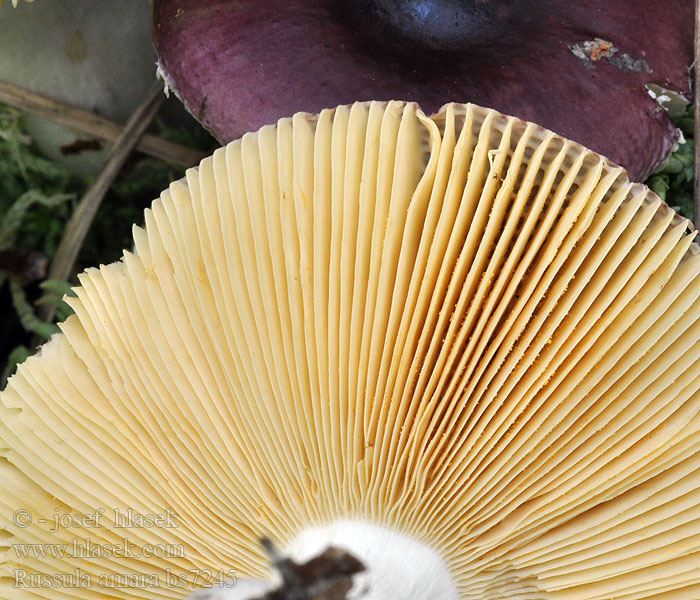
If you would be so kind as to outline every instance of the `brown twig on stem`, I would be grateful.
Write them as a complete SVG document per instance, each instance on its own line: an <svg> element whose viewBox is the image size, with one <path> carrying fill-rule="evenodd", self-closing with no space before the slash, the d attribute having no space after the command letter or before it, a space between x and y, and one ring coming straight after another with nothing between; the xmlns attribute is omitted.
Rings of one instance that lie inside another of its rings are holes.
<svg viewBox="0 0 700 600"><path fill-rule="evenodd" d="M21 110L67 126L98 139L113 143L119 138L123 129L120 125L86 110L62 103L7 82L0 81L0 102ZM157 136L146 134L141 139L137 147L140 152L163 160L168 163L184 167L196 166L207 154L204 152L165 140Z"/></svg>
<svg viewBox="0 0 700 600"><path fill-rule="evenodd" d="M696 229L700 229L700 0L696 0L695 7L695 34L694 57L694 85L693 89L694 101L694 210L694 221Z"/></svg>
<svg viewBox="0 0 700 600"><path fill-rule="evenodd" d="M156 113L164 98L162 81L154 83L143 101L130 117L121 135L110 151L104 168L79 202L66 227L49 269L48 279L68 279L72 274L76 258L104 196ZM41 316L44 320L50 320L53 316L51 308L43 308Z"/></svg>

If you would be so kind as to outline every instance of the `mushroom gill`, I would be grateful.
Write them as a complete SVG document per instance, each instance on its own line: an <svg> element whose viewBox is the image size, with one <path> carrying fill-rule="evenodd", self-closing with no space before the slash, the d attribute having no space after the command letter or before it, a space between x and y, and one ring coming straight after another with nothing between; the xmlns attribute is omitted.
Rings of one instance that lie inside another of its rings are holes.
<svg viewBox="0 0 700 600"><path fill-rule="evenodd" d="M258 539L264 534L299 558L329 545L348 547L369 569L369 598L445 599L620 600L700 597L700 310L700 256L688 223L607 159L536 125L472 105L448 105L429 118L414 104L371 102L282 119L217 151L156 199L121 262L84 272L72 316L38 355L22 365L0 396L0 593L6 599L180 598L209 583L224 596L227 579L270 576Z"/></svg>

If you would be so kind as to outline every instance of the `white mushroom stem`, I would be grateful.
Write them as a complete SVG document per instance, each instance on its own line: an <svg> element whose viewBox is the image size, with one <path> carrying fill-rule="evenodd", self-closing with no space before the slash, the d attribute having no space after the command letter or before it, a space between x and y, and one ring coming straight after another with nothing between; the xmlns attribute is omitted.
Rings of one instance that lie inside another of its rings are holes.
<svg viewBox="0 0 700 600"><path fill-rule="evenodd" d="M287 547L286 554L297 562L305 562L320 554L329 546L346 550L366 566L366 571L354 576L355 584L347 598L355 600L388 600L398 598L409 600L459 600L457 589L444 561L434 550L410 537L367 522L341 520L324 527L304 529Z"/></svg>
<svg viewBox="0 0 700 600"><path fill-rule="evenodd" d="M342 548L366 565L366 570L354 576L354 585L348 596L348 600L391 600L399 597L408 600L459 600L459 594L445 563L434 550L410 537L377 525L359 521L342 520L323 527L307 528L294 538L285 550L284 555L298 563L304 563L321 554L329 547ZM230 587L223 587L196 594L190 600L249 600L259 597L280 585L279 578L268 581L250 578L240 578Z"/></svg>

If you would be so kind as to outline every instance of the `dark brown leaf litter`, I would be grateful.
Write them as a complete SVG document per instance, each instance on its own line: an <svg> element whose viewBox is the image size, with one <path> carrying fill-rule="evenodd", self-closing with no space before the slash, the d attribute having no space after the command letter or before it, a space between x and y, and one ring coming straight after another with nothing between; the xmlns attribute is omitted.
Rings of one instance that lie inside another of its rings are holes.
<svg viewBox="0 0 700 600"><path fill-rule="evenodd" d="M78 154L84 151L98 151L102 149L102 144L99 140L93 139L77 139L69 144L61 145L60 150L63 155L71 155Z"/></svg>
<svg viewBox="0 0 700 600"><path fill-rule="evenodd" d="M40 252L15 249L0 250L0 270L9 275L17 278L23 283L28 283L43 279L46 275L48 260L47 256Z"/></svg>

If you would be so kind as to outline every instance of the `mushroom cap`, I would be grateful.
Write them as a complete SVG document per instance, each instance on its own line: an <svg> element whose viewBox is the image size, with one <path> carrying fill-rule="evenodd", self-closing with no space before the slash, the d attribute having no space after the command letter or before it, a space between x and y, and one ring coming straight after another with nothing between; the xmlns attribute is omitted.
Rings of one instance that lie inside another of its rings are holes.
<svg viewBox="0 0 700 600"><path fill-rule="evenodd" d="M153 50L147 23L149 16L148 7L140 0L125 0L120 3L119 22L115 23L115 4L106 0L97 0L86 3L79 0L61 0L61 2L36 2L13 11L9 6L5 7L0 18L0 78L65 103L87 109L119 123L126 122L153 82L153 61L157 59Z"/></svg>
<svg viewBox="0 0 700 600"><path fill-rule="evenodd" d="M219 0L153 0L154 38L161 73L191 113L224 143L297 111L317 112L326 107L362 100L399 98L419 102L428 114L449 101L475 102L538 123L600 153L626 168L633 180L643 180L667 155L679 137L676 128L648 93L646 85L653 82L690 97L689 69L693 50L693 1L685 0L654 1L598 0L582 3L559 0L532 2L525 0L427 0L423 1L367 0L359 3L340 0L261 0L257 2L226 2Z"/></svg>
<svg viewBox="0 0 700 600"><path fill-rule="evenodd" d="M605 158L536 125L472 105L451 105L429 118L415 104L370 102L283 119L222 148L162 194L145 214L145 228L134 228L135 249L118 262L82 273L72 315L38 355L23 363L0 395L0 589L3 598L156 598L184 596L197 586L235 577L265 577L269 569L258 542L263 533L285 548L313 531L341 523L407 537L431 550L444 565L460 598L603 599L697 598L700 593L700 358L700 255L688 222Z"/></svg>
<svg viewBox="0 0 700 600"><path fill-rule="evenodd" d="M120 0L117 17L113 0L62 0L32 3L15 10L9 5L0 8L0 79L67 104L83 108L119 123L125 123L142 100L153 81L153 64L156 59L151 40L148 3L141 0ZM27 113L23 115L23 125L35 146L43 155L85 177L94 177L102 169L109 150L109 145L54 121Z"/></svg>

